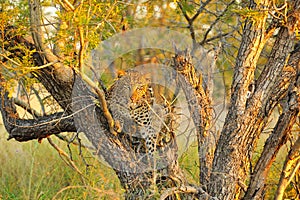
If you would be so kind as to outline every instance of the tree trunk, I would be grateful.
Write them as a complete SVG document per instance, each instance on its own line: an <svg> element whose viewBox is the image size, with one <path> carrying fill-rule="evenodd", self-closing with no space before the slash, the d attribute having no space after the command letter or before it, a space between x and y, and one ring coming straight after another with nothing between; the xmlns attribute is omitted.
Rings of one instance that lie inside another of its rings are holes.
<svg viewBox="0 0 300 200"><path fill-rule="evenodd" d="M290 32L288 28L282 26L278 34L268 61L257 81L254 80L254 73L257 64L257 60L266 41L272 34L275 29L266 29L266 22L267 12L263 16L254 22L247 20L244 28L242 41L237 58L232 86L232 90L230 106L220 138L218 142L215 154L212 173L210 181L209 193L213 196L216 196L221 199L233 199L239 196L241 186L245 185L244 182L248 173L249 164L259 136L266 124L266 120L276 104L282 97L282 91L277 90L276 85L286 61L293 44L294 34ZM249 89L250 84L255 84L255 91L249 95ZM269 6L270 1L262 1L260 6L265 7ZM289 20L289 24L292 28L295 19L292 16ZM253 9L256 5L252 2ZM271 91L277 91L275 94ZM298 7L298 1L296 7Z"/></svg>
<svg viewBox="0 0 300 200"><path fill-rule="evenodd" d="M282 100L283 104L283 110L275 127L265 144L263 151L251 175L250 183L246 193L244 199L260 199L262 198L265 186L264 185L269 172L271 166L275 159L278 152L281 147L285 144L289 137L291 129L296 121L297 116L299 112L299 95L297 96L295 92L299 87L296 80L297 76L299 77L299 70L296 69L299 68L299 62L300 52L296 52L291 55L288 64L284 69L279 81L280 85L276 88L286 88L290 83L288 92L283 92L282 96L285 96Z"/></svg>

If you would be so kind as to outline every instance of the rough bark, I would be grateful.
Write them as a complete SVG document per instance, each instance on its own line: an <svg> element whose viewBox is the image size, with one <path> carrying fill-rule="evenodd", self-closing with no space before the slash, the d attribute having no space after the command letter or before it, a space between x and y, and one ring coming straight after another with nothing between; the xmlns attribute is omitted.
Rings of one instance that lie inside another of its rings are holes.
<svg viewBox="0 0 300 200"><path fill-rule="evenodd" d="M57 102L66 112L70 114L72 110L69 110L71 103L71 98L72 87L74 80L74 72L70 66L65 66L62 59L58 56L54 54L50 48L46 46L43 35L42 25L41 20L42 18L40 0L29 0L30 16L30 24L33 43L32 45L37 52L35 61L37 66L41 66L51 62L52 64L50 68L43 68L36 73L37 78L50 93Z"/></svg>
<svg viewBox="0 0 300 200"><path fill-rule="evenodd" d="M243 33L242 41L237 58L232 86L232 90L230 106L220 138L218 142L215 154L209 190L210 194L221 199L232 199L240 193L240 189L244 182L248 173L248 166L259 136L266 124L266 120L276 104L282 97L282 93L275 89L278 84L280 73L285 65L287 58L292 46L294 35L286 26L281 28L274 43L268 62L257 81L254 80L254 71L256 67L258 57L270 33L265 31L266 27L266 16L257 21L247 21ZM251 82L255 84L255 89L253 94L247 94ZM268 1L262 1L260 5L267 9L269 3ZM292 27L296 19L291 17L289 22ZM280 90L287 90L287 88L280 88ZM271 91L277 91L276 95ZM256 6L252 1L252 6Z"/></svg>
<svg viewBox="0 0 300 200"><path fill-rule="evenodd" d="M80 103L73 103L73 111L75 114L75 124L77 125L78 131L83 131L97 149L97 154L105 160L115 171L122 185L126 191L125 195L125 199L154 199L163 193L166 197L166 199L171 199L175 198L174 194L167 194L168 188L175 187L179 188L174 192L191 199L194 193L198 193L200 189L189 186L178 164L177 151L177 147L175 135L172 136L170 141L161 147L156 146L158 154L156 158L156 162L160 167L153 166L146 162L143 162L145 155L135 151L138 149L129 137L130 133L122 132L115 136L110 133L107 120L103 114L102 108L94 105L95 94L91 93L91 89L78 77L75 82L72 98L80 100ZM185 187L194 188L194 190L188 192L184 192L183 188ZM86 121L90 122L87 125ZM189 193L185 196L184 193ZM113 89L118 89L113 87Z"/></svg>
<svg viewBox="0 0 300 200"><path fill-rule="evenodd" d="M72 87L74 79L73 71L71 70L65 71L61 69L65 69L65 66L61 66L54 69L52 65L48 67L41 68L32 72L35 77L41 82L46 89L57 102L61 107L63 109L69 108L71 104ZM11 53L10 57L13 58L17 57L20 61L25 54L23 49L17 46L18 45L27 49L31 51L36 51L32 54L32 58L33 62L37 67L42 66L53 63L52 61L48 61L44 59L44 53L37 50L35 45L30 38L26 38L21 35L17 35L16 27L10 26L5 28L3 33L4 37L4 40L9 41L3 48ZM60 62L61 59L57 58L56 62ZM3 61L4 62L8 61L5 58ZM68 110L65 111L69 112Z"/></svg>
<svg viewBox="0 0 300 200"><path fill-rule="evenodd" d="M264 30L267 16L265 16L255 22L247 20L244 28L242 42L238 54L236 63L231 91L232 91L229 111L226 117L225 123L218 142L213 163L212 173L210 179L209 193L213 196L217 196L221 199L234 199L235 194L239 194L239 189L237 185L238 181L245 178L242 171L243 162L246 162L246 153L247 147L243 140L245 140L245 130L249 127L254 125L253 122L250 122L251 118L246 118L245 113L247 98L247 94L249 86L253 81L254 77L254 72L256 67L256 63L262 49L266 41ZM263 5L267 7L269 1L262 1ZM253 1L251 7L255 7Z"/></svg>
<svg viewBox="0 0 300 200"><path fill-rule="evenodd" d="M275 127L270 136L265 143L263 151L251 175L250 183L246 193L243 199L259 199L263 198L264 185L271 166L276 157L279 150L286 142L289 137L290 131L294 124L296 120L297 116L299 112L299 93L297 97L295 91L299 90L299 84L297 87L297 82L296 80L299 75L299 70L296 69L300 66L299 62L300 52L297 52L291 55L287 66L283 70L282 75L279 82L281 85L276 88L286 88L289 84L289 91L283 93L284 97L281 101L283 104L283 109L278 121ZM276 94L271 95L274 96L281 96ZM291 97L294 100L290 100ZM276 90L273 91L276 93Z"/></svg>
<svg viewBox="0 0 300 200"><path fill-rule="evenodd" d="M74 122L73 116L68 114L64 112L58 112L50 115L40 116L33 119L24 119L20 118L16 109L13 98L9 98L7 93L3 87L4 80L0 73L0 79L2 83L0 86L0 93L1 97L0 108L3 119L4 124L6 129L9 134L9 139L13 138L20 142L25 141L36 139L40 139L44 138L53 134L57 134L63 132L76 132L76 128Z"/></svg>
<svg viewBox="0 0 300 200"><path fill-rule="evenodd" d="M210 130L212 122L212 108L210 96L209 92L204 90L204 83L202 79L202 72L197 72L192 62L192 60L187 50L182 52L178 52L173 59L174 63L174 67L178 74L175 78L177 82L178 86L182 88L186 98L188 105L189 111L196 128L197 136L198 148L198 152L200 167L200 183L202 187L206 188L209 184L209 180L215 147L215 141L216 137Z"/></svg>

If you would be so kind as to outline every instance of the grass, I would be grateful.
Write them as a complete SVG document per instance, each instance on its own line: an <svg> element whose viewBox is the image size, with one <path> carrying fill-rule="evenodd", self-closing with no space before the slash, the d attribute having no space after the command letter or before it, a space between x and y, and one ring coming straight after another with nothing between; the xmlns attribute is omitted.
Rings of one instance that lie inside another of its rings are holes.
<svg viewBox="0 0 300 200"><path fill-rule="evenodd" d="M186 177L189 182L195 184L199 184L199 162L198 155L197 142L193 142L185 152L180 156L179 161L180 166L181 166Z"/></svg>
<svg viewBox="0 0 300 200"><path fill-rule="evenodd" d="M2 126L0 129L0 179L0 199L14 200L57 199L118 199L122 198L122 190L117 178L112 170L92 157L90 153L86 150L83 152L86 158L87 162L93 166L87 169L85 164L80 156L78 156L78 151L77 147L72 147L72 153L74 162L83 173L85 182L84 184L80 175L63 161L58 154L49 144L45 139L41 144L36 141L32 141L24 143L6 140L7 136ZM67 152L66 144L56 139L53 141Z"/></svg>

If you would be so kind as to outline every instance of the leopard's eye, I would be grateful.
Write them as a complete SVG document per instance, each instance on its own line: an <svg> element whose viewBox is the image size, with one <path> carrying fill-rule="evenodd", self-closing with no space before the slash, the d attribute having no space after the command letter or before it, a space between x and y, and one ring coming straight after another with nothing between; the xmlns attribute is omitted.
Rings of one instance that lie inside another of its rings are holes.
<svg viewBox="0 0 300 200"><path fill-rule="evenodd" d="M137 88L140 92L141 91L145 89L145 86L141 86Z"/></svg>

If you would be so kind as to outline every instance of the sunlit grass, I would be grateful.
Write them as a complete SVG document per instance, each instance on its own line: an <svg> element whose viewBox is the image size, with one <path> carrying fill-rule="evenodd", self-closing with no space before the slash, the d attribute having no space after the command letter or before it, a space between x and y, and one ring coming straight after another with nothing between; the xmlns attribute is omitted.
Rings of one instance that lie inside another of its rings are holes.
<svg viewBox="0 0 300 200"><path fill-rule="evenodd" d="M73 160L83 174L83 181L81 176L61 159L57 151L56 152L45 139L41 144L36 141L21 143L14 141L6 141L7 135L1 126L0 141L0 191L0 199L22 200L43 199L121 199L123 192L117 178L112 169L102 164L97 160L85 149L83 153L88 163L93 166L87 167L78 153L78 147L73 145L72 150ZM56 143L67 152L67 148L65 143L52 137Z"/></svg>
<svg viewBox="0 0 300 200"><path fill-rule="evenodd" d="M199 184L199 163L197 146L197 142L193 142L181 156L180 155L179 161L181 168L182 166L183 171L186 176L188 181L195 184Z"/></svg>

